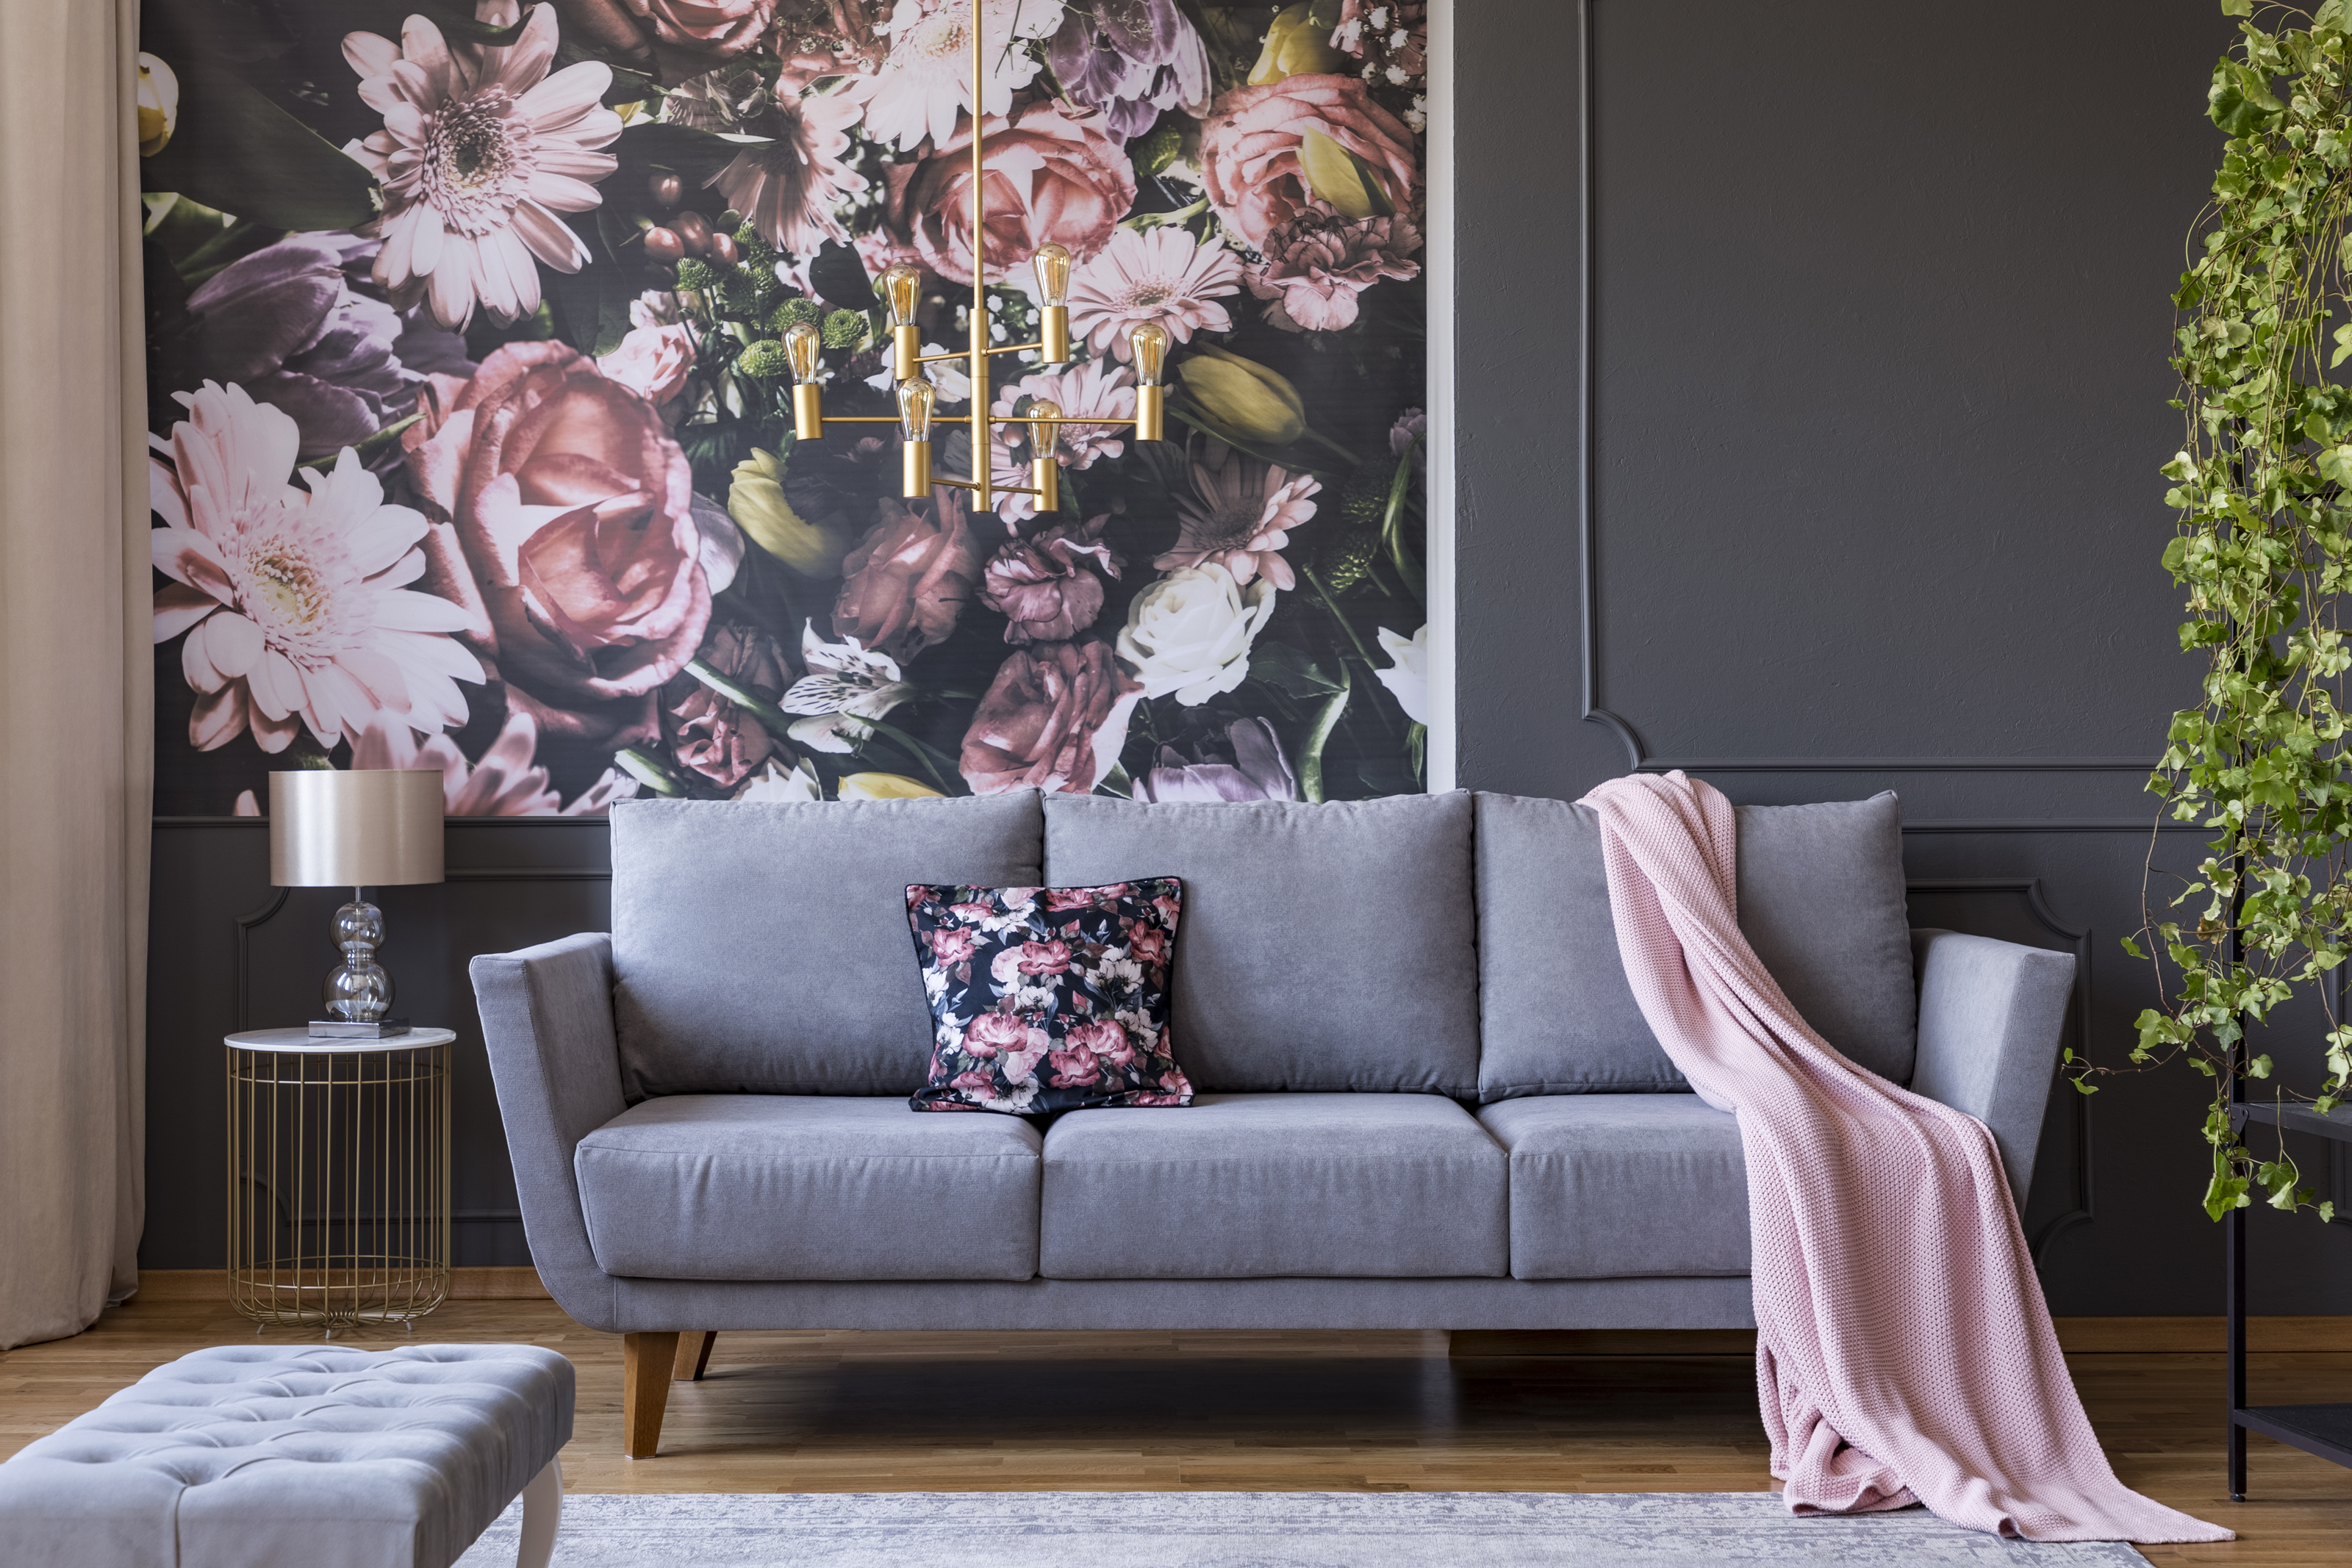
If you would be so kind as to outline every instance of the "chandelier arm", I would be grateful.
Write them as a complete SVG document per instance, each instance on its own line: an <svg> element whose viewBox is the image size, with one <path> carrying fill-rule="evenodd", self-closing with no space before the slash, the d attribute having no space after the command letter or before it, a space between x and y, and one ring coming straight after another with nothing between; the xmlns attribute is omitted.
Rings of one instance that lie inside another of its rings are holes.
<svg viewBox="0 0 2352 1568"><path fill-rule="evenodd" d="M930 481L932 485L977 491L982 488L977 481L933 475ZM1036 496L1039 492L1034 487L1001 485L991 486L992 495L1019 495Z"/></svg>

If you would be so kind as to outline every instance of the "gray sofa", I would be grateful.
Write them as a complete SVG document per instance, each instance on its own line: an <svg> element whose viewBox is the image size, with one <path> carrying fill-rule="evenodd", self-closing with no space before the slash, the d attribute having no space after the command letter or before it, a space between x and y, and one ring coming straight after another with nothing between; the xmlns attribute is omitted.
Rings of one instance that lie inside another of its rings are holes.
<svg viewBox="0 0 2352 1568"><path fill-rule="evenodd" d="M1619 965L1594 819L1566 802L1460 792L1349 803L1160 804L1029 793L960 800L776 805L635 801L613 811L613 931L473 960L472 972L534 1262L557 1302L586 1326L628 1334L629 1452L653 1453L678 1333L738 1329L1749 1327L1748 1200L1738 1124L1692 1095L1643 1021ZM2023 1204L2074 970L2072 956L1906 925L1898 803L1890 793L1864 802L1740 809L1741 925L1801 1013L1850 1059L1988 1122ZM909 1111L932 1033L902 897L908 883L1087 885L1159 874L1185 882L1172 982L1172 1041L1199 1094L1191 1108L1079 1110L1051 1120Z"/></svg>

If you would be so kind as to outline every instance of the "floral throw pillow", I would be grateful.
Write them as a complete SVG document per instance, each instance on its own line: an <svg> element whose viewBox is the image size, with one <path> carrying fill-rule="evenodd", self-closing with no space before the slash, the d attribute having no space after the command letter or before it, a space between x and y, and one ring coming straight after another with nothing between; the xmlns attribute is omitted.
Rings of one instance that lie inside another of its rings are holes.
<svg viewBox="0 0 2352 1568"><path fill-rule="evenodd" d="M908 886L909 919L936 1028L928 1083L910 1101L917 1111L977 1110L1029 1114L1105 1106L1181 1106L1190 1103L1192 1089L1172 1057L1169 1028L1169 974L1181 905L1181 880L1163 877L1088 888Z"/></svg>

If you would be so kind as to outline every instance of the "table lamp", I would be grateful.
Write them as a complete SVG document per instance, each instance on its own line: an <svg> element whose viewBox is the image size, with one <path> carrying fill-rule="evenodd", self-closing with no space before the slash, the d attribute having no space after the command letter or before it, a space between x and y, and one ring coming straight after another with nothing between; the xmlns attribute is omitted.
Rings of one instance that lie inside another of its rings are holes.
<svg viewBox="0 0 2352 1568"><path fill-rule="evenodd" d="M440 883L443 879L444 778L438 770L308 770L269 774L270 883L276 886L350 886L354 895L332 917L332 941L344 956L324 987L327 1017L309 1023L313 1037L383 1038L407 1033L407 1021L387 1017L394 996L394 980L374 956L385 936L382 913L363 896L370 886Z"/></svg>

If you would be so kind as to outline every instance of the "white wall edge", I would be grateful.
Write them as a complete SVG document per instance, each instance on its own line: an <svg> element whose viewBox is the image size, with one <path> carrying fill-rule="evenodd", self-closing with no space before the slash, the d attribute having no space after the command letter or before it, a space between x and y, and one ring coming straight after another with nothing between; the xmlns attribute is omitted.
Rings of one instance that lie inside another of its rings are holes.
<svg viewBox="0 0 2352 1568"><path fill-rule="evenodd" d="M1455 235L1454 0L1430 0L1425 189L1426 341L1425 549L1429 647L1426 787L1433 792L1456 789L1457 765L1454 421L1454 279Z"/></svg>

